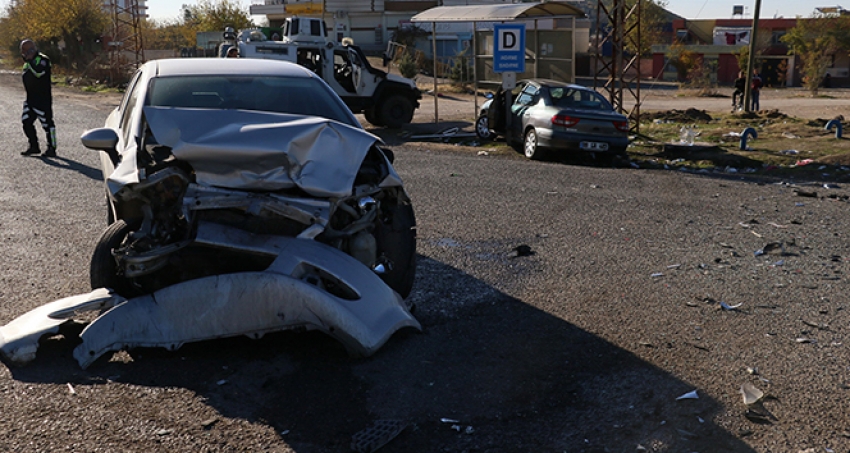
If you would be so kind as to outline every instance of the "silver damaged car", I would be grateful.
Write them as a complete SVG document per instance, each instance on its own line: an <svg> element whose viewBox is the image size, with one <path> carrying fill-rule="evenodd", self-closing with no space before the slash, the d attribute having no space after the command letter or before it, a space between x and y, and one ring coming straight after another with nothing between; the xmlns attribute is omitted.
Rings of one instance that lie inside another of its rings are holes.
<svg viewBox="0 0 850 453"><path fill-rule="evenodd" d="M393 165L391 152L382 148L378 138L364 131L337 95L311 71L291 63L254 59L178 59L150 61L136 72L120 105L109 115L105 127L84 132L82 144L100 152L105 182L109 224L95 247L91 261L91 293L69 297L44 305L0 327L0 353L15 363L34 359L40 337L55 333L81 312L94 311L100 314L82 331L74 356L83 368L108 352L133 347L179 348L183 343L240 335L259 337L268 332L290 329L320 330L339 340L353 355L369 356L402 327L421 328L404 298L411 292L415 271L415 219L411 202Z"/></svg>

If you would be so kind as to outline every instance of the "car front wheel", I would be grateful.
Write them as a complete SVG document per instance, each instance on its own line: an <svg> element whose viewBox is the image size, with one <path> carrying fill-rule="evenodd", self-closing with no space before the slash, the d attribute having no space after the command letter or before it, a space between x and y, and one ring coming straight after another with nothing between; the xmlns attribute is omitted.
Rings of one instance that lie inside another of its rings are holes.
<svg viewBox="0 0 850 453"><path fill-rule="evenodd" d="M494 135L489 126L489 122L488 118L486 114L482 114L476 121L475 130L477 137L482 140L487 141L492 139Z"/></svg>
<svg viewBox="0 0 850 453"><path fill-rule="evenodd" d="M535 129L531 128L526 132L524 137L523 148L525 156L530 159L535 160L539 160L543 158L543 154L542 150L538 147L538 137Z"/></svg>

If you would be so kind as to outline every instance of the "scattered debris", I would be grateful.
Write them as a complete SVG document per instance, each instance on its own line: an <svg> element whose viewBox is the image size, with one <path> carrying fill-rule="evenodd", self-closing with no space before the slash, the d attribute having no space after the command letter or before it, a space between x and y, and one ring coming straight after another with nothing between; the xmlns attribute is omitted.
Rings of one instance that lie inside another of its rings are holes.
<svg viewBox="0 0 850 453"><path fill-rule="evenodd" d="M829 326L827 324L819 323L815 323L810 321L804 320L802 320L803 323L808 326L815 328L819 330L829 330Z"/></svg>
<svg viewBox="0 0 850 453"><path fill-rule="evenodd" d="M398 420L377 420L370 426L356 433L352 436L351 447L352 450L359 453L370 453L374 452L386 444L400 434L407 425Z"/></svg>
<svg viewBox="0 0 850 453"><path fill-rule="evenodd" d="M227 384L228 381L225 379L224 379L217 381L217 383L216 384L220 386L223 385Z"/></svg>
<svg viewBox="0 0 850 453"><path fill-rule="evenodd" d="M802 159L804 160L800 160L795 163L795 166L804 166L810 164L814 162L814 160L810 159Z"/></svg>
<svg viewBox="0 0 850 453"><path fill-rule="evenodd" d="M755 404L760 401L764 396L764 392L757 388L752 384L747 382L742 385L740 391L743 397L744 404L748 406Z"/></svg>
<svg viewBox="0 0 850 453"><path fill-rule="evenodd" d="M780 154L787 155L798 155L799 153L799 151L795 149L787 149L789 150L784 150L780 151Z"/></svg>
<svg viewBox="0 0 850 453"><path fill-rule="evenodd" d="M482 150L480 151L478 151L477 155L480 156L489 156L489 155L488 151Z"/></svg>
<svg viewBox="0 0 850 453"><path fill-rule="evenodd" d="M746 367L745 369L748 374L753 375L758 375L759 373L758 369L755 367Z"/></svg>
<svg viewBox="0 0 850 453"><path fill-rule="evenodd" d="M721 308L725 311L734 311L738 309L738 308L742 306L742 303L741 303L734 305L729 305L725 302L721 301L720 304Z"/></svg>
<svg viewBox="0 0 850 453"><path fill-rule="evenodd" d="M817 340L815 339L802 337L800 338L795 339L796 343L801 344L816 344Z"/></svg>
<svg viewBox="0 0 850 453"><path fill-rule="evenodd" d="M452 419L446 418L442 418L439 420L443 423L450 423L455 424L459 423L459 420Z"/></svg>
<svg viewBox="0 0 850 453"><path fill-rule="evenodd" d="M667 269L677 269L681 267L681 264L674 264L673 265L669 265L668 264Z"/></svg>
<svg viewBox="0 0 850 453"><path fill-rule="evenodd" d="M169 429L161 429L154 433L158 436L165 436L171 434L173 431Z"/></svg>
<svg viewBox="0 0 850 453"><path fill-rule="evenodd" d="M799 136L794 134L786 131L782 133L782 137L790 139L797 139L801 137Z"/></svg>
<svg viewBox="0 0 850 453"><path fill-rule="evenodd" d="M74 395L78 394L77 393L71 383L67 383L67 386L70 394Z"/></svg>
<svg viewBox="0 0 850 453"><path fill-rule="evenodd" d="M816 191L807 191L800 189L794 189L794 193L795 192L797 196L804 197L815 198L819 197Z"/></svg>
<svg viewBox="0 0 850 453"><path fill-rule="evenodd" d="M201 422L201 426L205 429L209 429L210 428L220 420L216 417L215 417L208 419Z"/></svg>
<svg viewBox="0 0 850 453"><path fill-rule="evenodd" d="M531 248L530 246L524 244L516 247L510 252L508 256L512 258L530 256L536 254Z"/></svg>
<svg viewBox="0 0 850 453"><path fill-rule="evenodd" d="M676 398L677 401L687 399L698 399L699 397L696 389L692 391L684 394Z"/></svg>
<svg viewBox="0 0 850 453"><path fill-rule="evenodd" d="M664 274L660 272L655 273L651 274L651 277L654 278L662 277Z"/></svg>
<svg viewBox="0 0 850 453"><path fill-rule="evenodd" d="M754 256L758 257L766 254L777 255L785 255L784 244L780 242L772 242L767 244L761 249L755 251Z"/></svg>

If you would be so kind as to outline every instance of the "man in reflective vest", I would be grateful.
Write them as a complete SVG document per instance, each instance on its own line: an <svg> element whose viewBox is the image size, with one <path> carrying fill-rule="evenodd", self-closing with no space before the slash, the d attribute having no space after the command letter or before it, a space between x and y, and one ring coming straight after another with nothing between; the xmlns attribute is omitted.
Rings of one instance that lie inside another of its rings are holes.
<svg viewBox="0 0 850 453"><path fill-rule="evenodd" d="M23 82L26 92L26 99L23 106L22 122L24 131L29 141L29 148L20 154L29 156L41 154L34 123L37 118L47 134L47 148L43 155L45 157L56 157L56 134L52 110L51 77L51 62L47 56L39 52L33 40L25 39L20 43L20 51L25 63L23 67Z"/></svg>

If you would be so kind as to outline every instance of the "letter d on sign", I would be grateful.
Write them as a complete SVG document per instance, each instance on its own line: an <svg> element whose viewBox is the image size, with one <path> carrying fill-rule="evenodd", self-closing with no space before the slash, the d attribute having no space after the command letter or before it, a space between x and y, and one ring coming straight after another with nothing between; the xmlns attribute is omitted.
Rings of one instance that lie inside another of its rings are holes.
<svg viewBox="0 0 850 453"><path fill-rule="evenodd" d="M516 46L517 40L515 33L511 31L507 31L502 34L502 39L503 39L501 47L502 50L512 50Z"/></svg>

